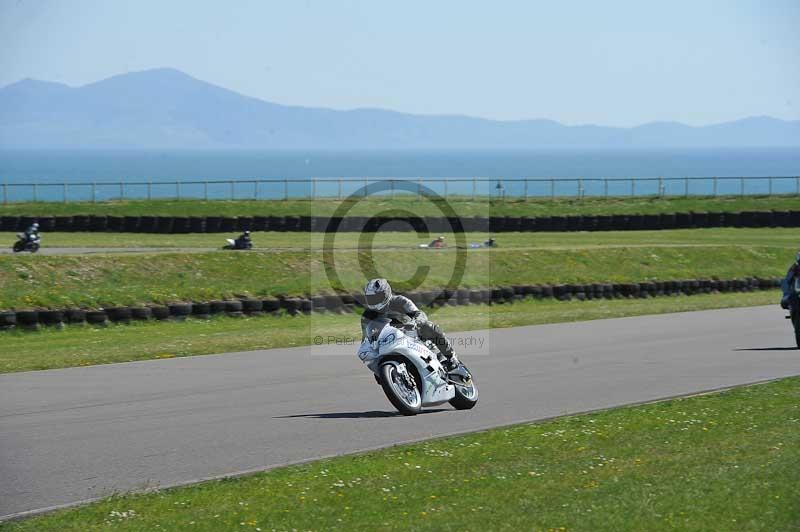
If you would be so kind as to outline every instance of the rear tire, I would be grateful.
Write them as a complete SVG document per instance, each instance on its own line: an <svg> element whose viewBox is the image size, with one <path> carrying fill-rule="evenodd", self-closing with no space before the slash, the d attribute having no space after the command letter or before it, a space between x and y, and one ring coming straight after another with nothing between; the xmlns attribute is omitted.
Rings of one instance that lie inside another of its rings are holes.
<svg viewBox="0 0 800 532"><path fill-rule="evenodd" d="M395 408L402 414L408 416L415 415L421 411L422 405L421 396L418 383L415 383L413 390L408 390L407 384L399 373L397 364L389 362L384 364L380 367L381 381L381 385L386 396ZM414 375L408 368L406 364L406 368L413 379Z"/></svg>

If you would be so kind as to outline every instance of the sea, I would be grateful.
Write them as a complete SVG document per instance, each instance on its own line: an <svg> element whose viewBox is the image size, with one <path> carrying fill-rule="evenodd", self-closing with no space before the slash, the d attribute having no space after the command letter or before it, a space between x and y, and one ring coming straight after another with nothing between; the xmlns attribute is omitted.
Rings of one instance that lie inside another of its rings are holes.
<svg viewBox="0 0 800 532"><path fill-rule="evenodd" d="M354 193L366 184L391 178L422 183L439 194L533 196L688 194L739 194L794 193L800 185L800 148L773 148L721 149L470 151L244 151L140 150L0 150L0 201L97 201L125 198L152 198L267 199L340 196Z"/></svg>

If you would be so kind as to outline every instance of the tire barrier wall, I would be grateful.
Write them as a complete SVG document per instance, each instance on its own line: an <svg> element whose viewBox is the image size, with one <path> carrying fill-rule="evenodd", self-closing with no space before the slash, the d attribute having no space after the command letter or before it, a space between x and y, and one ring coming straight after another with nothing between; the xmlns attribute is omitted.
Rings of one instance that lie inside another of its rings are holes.
<svg viewBox="0 0 800 532"><path fill-rule="evenodd" d="M110 322L121 323L153 319L158 320L183 320L189 317L204 318L222 314L233 317L286 314L295 315L316 312L347 313L361 308L358 294L318 295L308 297L280 297L253 298L159 305L118 306L99 309L23 310L0 311L0 330L15 328L36 329L42 326L62 326L66 324L81 324L104 325ZM745 292L780 288L781 279L746 278L729 280L686 280L631 283L608 283L541 285L518 285L480 289L460 289L453 291L416 291L404 293L422 307L438 307L447 305L502 304L529 299L577 300L639 298L725 292Z"/></svg>
<svg viewBox="0 0 800 532"><path fill-rule="evenodd" d="M748 211L744 212L697 212L656 214L551 216L545 217L465 217L460 219L465 231L484 232L550 232L650 230L725 227L800 227L800 211ZM43 232L135 232L168 234L236 232L246 230L288 232L325 232L333 218L305 216L205 217L139 216L93 216L4 216L0 217L0 231L22 232L34 221L38 221ZM374 232L378 230L411 231L423 229L422 224L431 232L447 231L451 226L447 218L435 217L420 219L352 216L339 220L337 231L352 232Z"/></svg>

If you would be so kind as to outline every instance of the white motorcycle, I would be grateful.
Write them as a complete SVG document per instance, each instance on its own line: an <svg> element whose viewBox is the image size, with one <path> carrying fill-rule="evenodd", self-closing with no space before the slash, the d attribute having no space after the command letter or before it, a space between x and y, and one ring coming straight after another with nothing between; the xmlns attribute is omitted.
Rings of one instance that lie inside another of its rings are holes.
<svg viewBox="0 0 800 532"><path fill-rule="evenodd" d="M423 342L418 337L413 322L398 327L389 318L378 318L367 323L367 336L359 347L358 356L374 374L390 402L402 415L415 415L424 408L449 402L455 409L464 410L473 408L478 400L478 390L468 369L461 363L453 370L446 372L440 360L441 354L432 342Z"/></svg>
<svg viewBox="0 0 800 532"><path fill-rule="evenodd" d="M12 247L13 252L15 253L27 251L31 253L36 253L40 249L41 241L41 235L37 235L30 239L26 233L17 233L17 240Z"/></svg>

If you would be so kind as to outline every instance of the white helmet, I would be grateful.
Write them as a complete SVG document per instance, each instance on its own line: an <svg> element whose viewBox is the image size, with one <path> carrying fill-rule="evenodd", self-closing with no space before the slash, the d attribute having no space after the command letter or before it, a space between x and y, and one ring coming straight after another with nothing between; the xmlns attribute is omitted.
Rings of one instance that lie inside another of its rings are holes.
<svg viewBox="0 0 800 532"><path fill-rule="evenodd" d="M381 311L387 306L392 296L392 291L387 279L371 279L366 285L364 289L364 294L365 306L372 310Z"/></svg>
<svg viewBox="0 0 800 532"><path fill-rule="evenodd" d="M39 228L39 224L38 222L34 222L32 225L33 230L34 229L38 229Z"/></svg>

